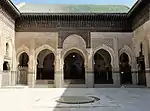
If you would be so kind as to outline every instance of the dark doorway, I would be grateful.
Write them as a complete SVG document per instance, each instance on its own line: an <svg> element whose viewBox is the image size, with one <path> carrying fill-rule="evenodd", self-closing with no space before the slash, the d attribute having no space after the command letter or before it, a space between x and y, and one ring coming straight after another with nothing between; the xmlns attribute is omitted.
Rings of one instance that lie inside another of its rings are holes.
<svg viewBox="0 0 150 111"><path fill-rule="evenodd" d="M38 61L37 70L37 78L35 79L40 80L54 80L54 64L55 56L54 55L50 50L46 49L44 50L39 53L37 63Z"/></svg>
<svg viewBox="0 0 150 111"><path fill-rule="evenodd" d="M27 52L26 54L25 52L21 54L19 60L19 66L26 67L28 67L28 64L29 58L27 54Z"/></svg>
<svg viewBox="0 0 150 111"><path fill-rule="evenodd" d="M54 55L55 54L51 53L49 54L44 58L43 65L43 70L42 79L54 80Z"/></svg>
<svg viewBox="0 0 150 111"><path fill-rule="evenodd" d="M143 45L141 42L140 47L139 57L137 57L138 71L138 84L141 85L146 85L146 78L145 65L145 59L143 53Z"/></svg>
<svg viewBox="0 0 150 111"><path fill-rule="evenodd" d="M64 79L67 80L75 80L70 83L74 84L81 83L85 83L85 74L84 61L83 57L79 54L74 52L75 53L71 53L67 55L64 61Z"/></svg>
<svg viewBox="0 0 150 111"><path fill-rule="evenodd" d="M141 85L146 85L146 81L145 68L145 61L140 61L138 65L138 84Z"/></svg>
<svg viewBox="0 0 150 111"><path fill-rule="evenodd" d="M3 71L9 71L10 69L9 63L6 61L3 63Z"/></svg>
<svg viewBox="0 0 150 111"><path fill-rule="evenodd" d="M129 58L127 54L126 53L122 53L120 57L120 70L121 84L132 84L132 76L131 67L129 63Z"/></svg>
<svg viewBox="0 0 150 111"><path fill-rule="evenodd" d="M94 76L95 84L113 84L112 74L111 59L110 54L105 50L101 49L97 51L94 56Z"/></svg>
<svg viewBox="0 0 150 111"><path fill-rule="evenodd" d="M18 71L19 69L18 78L18 84L27 84L28 74L28 67L29 55L28 57L27 52L26 54L25 52L21 54L19 60Z"/></svg>

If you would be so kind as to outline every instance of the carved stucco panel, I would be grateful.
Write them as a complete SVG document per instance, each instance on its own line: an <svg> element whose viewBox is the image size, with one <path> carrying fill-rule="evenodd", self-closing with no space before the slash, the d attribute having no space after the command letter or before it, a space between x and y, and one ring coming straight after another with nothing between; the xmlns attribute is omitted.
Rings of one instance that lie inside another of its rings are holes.
<svg viewBox="0 0 150 111"><path fill-rule="evenodd" d="M86 48L86 43L82 37L78 35L74 34L72 35L71 35L64 40L63 45L63 49L65 49L71 47L75 47L75 46L79 47Z"/></svg>
<svg viewBox="0 0 150 111"><path fill-rule="evenodd" d="M113 38L93 38L92 41L92 48L95 48L99 46L100 45L104 44L108 46L109 47L113 48L114 47L113 44L114 46L113 42Z"/></svg>

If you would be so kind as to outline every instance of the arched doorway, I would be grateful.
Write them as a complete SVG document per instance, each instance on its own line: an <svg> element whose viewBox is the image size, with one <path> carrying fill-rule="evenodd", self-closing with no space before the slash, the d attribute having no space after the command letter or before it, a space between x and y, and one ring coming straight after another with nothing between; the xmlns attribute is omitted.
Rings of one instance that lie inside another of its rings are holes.
<svg viewBox="0 0 150 111"><path fill-rule="evenodd" d="M25 52L21 54L19 58L19 63L18 68L19 72L18 77L18 83L21 84L26 84L27 85L28 71L28 67L29 55L28 57L27 52L26 54Z"/></svg>
<svg viewBox="0 0 150 111"><path fill-rule="evenodd" d="M129 58L127 54L126 53L122 53L120 56L120 60L119 58L120 62L120 65L119 63L120 70L121 84L132 84L132 78L131 67L129 63Z"/></svg>
<svg viewBox="0 0 150 111"><path fill-rule="evenodd" d="M84 60L83 56L79 53L77 52L73 52L68 54L67 55L64 60L64 79L66 83L66 81L69 82L71 84L84 84L85 82L85 73Z"/></svg>
<svg viewBox="0 0 150 111"><path fill-rule="evenodd" d="M97 51L94 55L94 78L95 84L113 84L112 73L111 58L110 54L105 50L103 49L101 49Z"/></svg>
<svg viewBox="0 0 150 111"><path fill-rule="evenodd" d="M53 52L47 49L42 50L38 55L37 58L37 64L38 62L37 67L37 74L36 79L39 80L44 80L53 84L54 80L54 63L55 57Z"/></svg>

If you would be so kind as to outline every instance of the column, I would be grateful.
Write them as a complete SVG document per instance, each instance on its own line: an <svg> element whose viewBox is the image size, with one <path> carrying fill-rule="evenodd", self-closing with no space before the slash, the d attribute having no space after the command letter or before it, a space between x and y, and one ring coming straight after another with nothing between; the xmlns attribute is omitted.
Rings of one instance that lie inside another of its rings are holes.
<svg viewBox="0 0 150 111"><path fill-rule="evenodd" d="M148 48L150 48L150 40L148 39L148 45L145 39L143 45L144 46L145 68L146 69L146 85L147 85L147 87L150 87L150 65L149 65L149 51ZM149 47L148 46L149 46Z"/></svg>
<svg viewBox="0 0 150 111"><path fill-rule="evenodd" d="M56 56L55 59L55 78L54 76L55 82L55 86L56 88L60 88L64 87L64 81L63 68L63 60L61 56L61 53L62 49L57 49L55 56Z"/></svg>
<svg viewBox="0 0 150 111"><path fill-rule="evenodd" d="M85 78L86 84L88 88L93 88L94 86L94 77L93 64L92 50L90 47L88 50L87 48L88 54L88 60L86 64L85 65Z"/></svg>
<svg viewBox="0 0 150 111"><path fill-rule="evenodd" d="M3 25L1 19L0 21L0 52L1 50L0 55L0 89L2 87L2 83L3 69L3 54L4 56L3 52L4 54L3 49L3 42L4 44L3 39L4 41L3 34Z"/></svg>
<svg viewBox="0 0 150 111"><path fill-rule="evenodd" d="M133 85L137 85L138 83L138 77L137 79L138 75L138 69L134 69L130 70L132 71L132 83Z"/></svg>
<svg viewBox="0 0 150 111"><path fill-rule="evenodd" d="M33 40L31 40L30 45L29 59L28 66L28 86L31 88L33 88L35 84L36 80L35 82L36 78L35 80L36 70L36 65L37 61L35 57L35 50L34 45L35 47L35 41Z"/></svg>
<svg viewBox="0 0 150 111"><path fill-rule="evenodd" d="M113 54L114 58L114 64L112 64L113 66L112 65L112 70L113 74L112 72L113 79L113 82L115 86L120 86L120 79L119 66L119 62L118 49L118 40L116 36L113 40L114 50L114 56Z"/></svg>
<svg viewBox="0 0 150 111"><path fill-rule="evenodd" d="M132 39L133 45L134 50L133 48L134 57L133 55L132 60L132 65L131 63L132 68L131 66L132 70L131 69L132 72L132 84L137 85L138 83L138 65L136 60L136 56L138 56L138 52L137 54L138 51L136 45L137 43L135 38Z"/></svg>
<svg viewBox="0 0 150 111"><path fill-rule="evenodd" d="M137 85L138 83L138 77L137 79L138 75L138 64L137 66L135 58L131 58L133 59L132 62L133 62L131 66L133 67L131 67L132 69L131 68L132 74L132 84Z"/></svg>
<svg viewBox="0 0 150 111"><path fill-rule="evenodd" d="M15 40L14 38L12 45L13 43L12 50L12 64L11 62L12 66L11 77L11 85L13 86L17 84L17 65L18 65L16 61L16 55L15 44Z"/></svg>

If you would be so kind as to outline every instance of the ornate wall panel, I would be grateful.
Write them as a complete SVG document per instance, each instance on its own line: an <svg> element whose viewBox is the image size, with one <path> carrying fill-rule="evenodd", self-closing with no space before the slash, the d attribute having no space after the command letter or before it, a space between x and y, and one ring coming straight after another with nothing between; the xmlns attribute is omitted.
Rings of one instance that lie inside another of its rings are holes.
<svg viewBox="0 0 150 111"><path fill-rule="evenodd" d="M58 40L59 38L58 47L61 48L63 47L63 43L65 39L71 35L75 34L81 36L84 40L86 44L86 47L89 48L91 47L91 43L90 34L87 30L87 32L83 31L76 32L62 31L64 32L59 32L59 36Z"/></svg>
<svg viewBox="0 0 150 111"><path fill-rule="evenodd" d="M98 47L98 46L103 44L107 45L107 46L112 48L113 49L114 48L113 39L114 38L96 38L92 39L92 48L94 48Z"/></svg>

